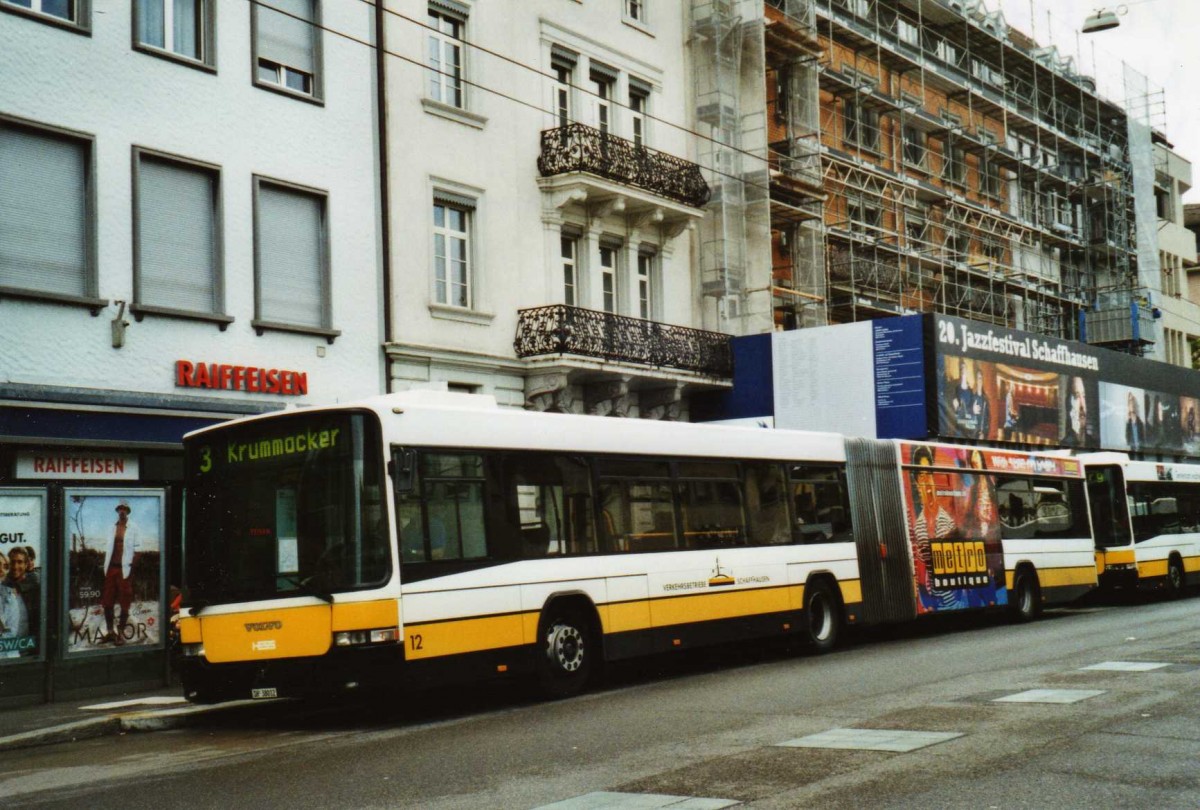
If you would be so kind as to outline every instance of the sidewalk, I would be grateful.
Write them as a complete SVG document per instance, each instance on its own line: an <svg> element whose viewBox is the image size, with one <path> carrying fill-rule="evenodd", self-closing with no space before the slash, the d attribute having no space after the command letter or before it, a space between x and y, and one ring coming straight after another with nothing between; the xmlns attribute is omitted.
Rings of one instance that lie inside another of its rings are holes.
<svg viewBox="0 0 1200 810"><path fill-rule="evenodd" d="M0 753L17 749L97 737L129 731L156 731L186 726L199 716L252 704L261 705L264 701L237 701L211 705L193 705L185 702L178 686L97 699L58 702L11 709L0 712Z"/></svg>

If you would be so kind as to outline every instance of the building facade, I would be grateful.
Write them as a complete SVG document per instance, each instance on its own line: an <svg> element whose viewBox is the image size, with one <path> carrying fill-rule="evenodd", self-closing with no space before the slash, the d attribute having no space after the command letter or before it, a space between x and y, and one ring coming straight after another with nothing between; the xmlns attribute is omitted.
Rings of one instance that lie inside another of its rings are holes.
<svg viewBox="0 0 1200 810"><path fill-rule="evenodd" d="M1190 161L1176 152L1165 138L1156 138L1154 147L1155 165L1155 189L1160 277L1153 300L1161 314L1159 326L1160 339L1149 356L1172 365L1195 368L1191 348L1200 337L1200 301L1189 288L1189 279L1197 267L1197 249L1195 235L1187 228L1182 197L1192 187L1192 169Z"/></svg>
<svg viewBox="0 0 1200 810"><path fill-rule="evenodd" d="M129 0L101 9L85 1L0 0L0 307L6 324L0 374L0 552L34 574L25 584L22 629L0 632L0 694L54 697L115 682L162 681L169 587L178 584L183 432L241 414L380 393L384 388L380 295L376 118L372 10L368 5L299 0L273 8L225 0Z"/></svg>
<svg viewBox="0 0 1200 810"><path fill-rule="evenodd" d="M544 410L673 419L685 418L691 392L730 385L728 336L704 330L693 271L692 231L703 217L710 190L694 161L692 137L678 123L688 118L681 3L632 0L582 4L541 0L514 7L455 0L393 0L387 7L388 72L386 93L390 120L405 122L388 133L393 314L387 348L390 390L430 385L494 394L502 404Z"/></svg>
<svg viewBox="0 0 1200 810"><path fill-rule="evenodd" d="M733 151L756 169L741 173L737 200L726 192L720 199L739 212L711 241L739 242L718 261L701 254L702 271L727 302L722 311L754 314L741 333L760 331L763 321L782 329L859 321L896 314L934 312L1142 353L1155 340L1148 308L1131 319L1129 310L1149 288L1139 274L1157 277L1154 220L1141 218L1137 200L1154 205L1150 127L1101 94L1073 60L1011 28L980 0L694 0L691 28L698 36L707 29L744 35L737 49L721 48L731 38L713 35L708 51L693 47L697 76L713 74L714 94L697 93L696 126L725 145L704 168L718 173ZM721 102L739 97L742 103L717 124ZM763 221L769 222L769 258L762 257ZM764 88L756 93L740 92L750 75Z"/></svg>

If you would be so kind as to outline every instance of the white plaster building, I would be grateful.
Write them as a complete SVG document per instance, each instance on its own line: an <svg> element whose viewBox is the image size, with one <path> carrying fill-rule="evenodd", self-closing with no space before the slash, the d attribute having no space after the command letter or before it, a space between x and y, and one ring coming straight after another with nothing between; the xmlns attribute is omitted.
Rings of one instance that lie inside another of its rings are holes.
<svg viewBox="0 0 1200 810"><path fill-rule="evenodd" d="M364 3L323 0L273 0L280 10L239 0L0 0L0 439L0 496L39 504L20 532L45 573L36 656L4 662L5 696L50 695L50 663L57 694L119 681L162 681L164 650L121 650L123 666L110 666L116 651L75 660L58 632L67 628L60 575L81 542L64 518L87 492L162 501L162 524L154 535L165 583L178 583L183 432L235 415L376 394L384 390L375 73L374 10Z"/></svg>
<svg viewBox="0 0 1200 810"><path fill-rule="evenodd" d="M390 0L387 31L389 118L405 122L389 133L394 318L388 352L391 390L430 385L492 393L504 404L542 409L662 418L685 417L690 392L729 386L727 339L701 330L701 304L693 264L694 225L703 215L709 189L691 158L696 147L680 124L687 121L689 84L684 63L684 14L680 1L607 0L583 3L552 0L505 4L450 0Z"/></svg>
<svg viewBox="0 0 1200 810"><path fill-rule="evenodd" d="M1185 227L1183 196L1192 186L1192 163L1178 154L1166 143L1160 140L1155 143L1155 191L1158 221L1157 225L1160 271L1160 286L1154 301L1162 314L1157 342L1151 357L1164 362L1189 368L1193 367L1191 345L1200 335L1200 302L1189 289L1189 274L1197 263L1196 236Z"/></svg>

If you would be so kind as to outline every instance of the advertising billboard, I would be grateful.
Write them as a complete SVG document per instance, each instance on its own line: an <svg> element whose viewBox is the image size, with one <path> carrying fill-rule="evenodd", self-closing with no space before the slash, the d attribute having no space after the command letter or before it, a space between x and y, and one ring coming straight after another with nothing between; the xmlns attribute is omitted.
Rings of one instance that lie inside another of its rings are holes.
<svg viewBox="0 0 1200 810"><path fill-rule="evenodd" d="M0 493L0 662L41 658L43 650L45 603L42 563L45 559L46 503L45 493L41 489L1 488Z"/></svg>

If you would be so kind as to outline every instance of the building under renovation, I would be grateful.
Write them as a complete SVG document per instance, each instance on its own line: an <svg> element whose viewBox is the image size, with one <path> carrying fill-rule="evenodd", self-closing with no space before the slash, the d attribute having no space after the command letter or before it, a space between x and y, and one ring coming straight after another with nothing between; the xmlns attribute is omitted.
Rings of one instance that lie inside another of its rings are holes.
<svg viewBox="0 0 1200 810"><path fill-rule="evenodd" d="M694 0L690 25L700 162L713 176L709 215L700 225L702 290L711 327L740 334L856 321L898 314L933 311L1139 353L1155 340L1147 290L1158 282L1151 96L1143 78L1127 70L1121 104L1108 99L1071 59L1017 31L978 0Z"/></svg>

